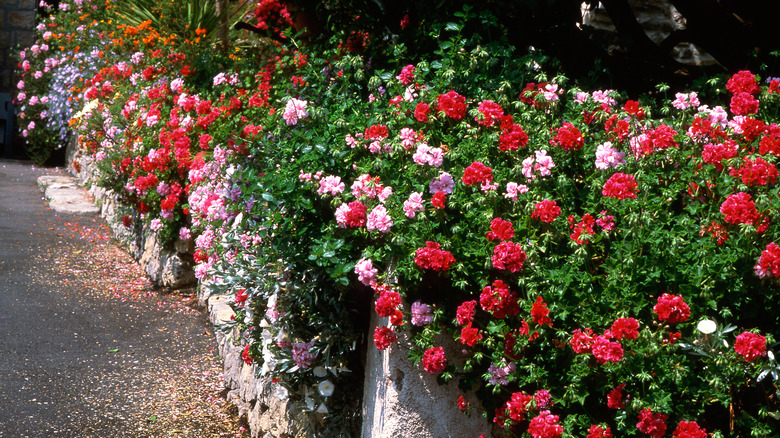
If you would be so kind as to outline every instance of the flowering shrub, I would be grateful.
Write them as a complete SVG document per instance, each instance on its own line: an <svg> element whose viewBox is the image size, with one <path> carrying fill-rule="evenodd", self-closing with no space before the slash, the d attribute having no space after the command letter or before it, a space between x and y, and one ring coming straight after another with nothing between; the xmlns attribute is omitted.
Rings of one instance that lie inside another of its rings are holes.
<svg viewBox="0 0 780 438"><path fill-rule="evenodd" d="M85 104L80 93L83 89L83 83L103 65L105 54L101 40L106 36L98 24L104 17L104 10L89 10L87 2L61 1L57 15L41 21L35 28L36 40L32 46L20 50L18 54L19 64L17 88L15 103L18 108L18 123L22 140L29 156L36 163L45 163L54 151L65 148L70 138L70 118ZM46 10L52 10L53 6L42 0L39 5Z"/></svg>
<svg viewBox="0 0 780 438"><path fill-rule="evenodd" d="M705 93L689 93L654 104L648 100L630 101L611 89L588 92L534 70L536 58L514 59L508 46L494 41L486 52L479 35L467 36L464 30L474 13L465 10L460 23L432 23L429 40L440 47L428 60L395 64L386 59L387 70L370 70L365 38L349 32L301 50L293 39L260 63L261 71L225 70L203 89L192 89L191 57L176 49L158 51L142 38L125 60L107 65L86 82L85 97L95 104L79 118L84 146L104 170L103 183L121 193L135 212L171 238L194 239L197 277L212 291L232 296L246 361L256 363L259 374L275 378L279 397L294 399L308 415L312 434L343 436L357 420L355 371L359 371L361 341L369 336L377 349L395 351L401 330L410 333L409 357L422 371L476 390L483 412L496 435L546 437L579 436L699 436L703 433L773 436L780 432L774 347L780 320L777 304L780 269L777 181L777 95L749 71L720 82L733 96L729 108L702 105ZM372 307L379 321L372 334L363 318ZM129 32L152 38L149 30L132 28ZM449 335L459 348L440 341Z"/></svg>

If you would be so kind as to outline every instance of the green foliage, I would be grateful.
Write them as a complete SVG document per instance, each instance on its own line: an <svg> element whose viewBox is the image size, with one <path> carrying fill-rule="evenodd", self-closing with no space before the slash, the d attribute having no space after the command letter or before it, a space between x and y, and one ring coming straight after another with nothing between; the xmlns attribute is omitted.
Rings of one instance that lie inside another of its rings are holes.
<svg viewBox="0 0 780 438"><path fill-rule="evenodd" d="M151 27L164 35L171 33L176 34L182 41L214 42L218 37L221 28L223 32L228 33L236 23L240 22L254 5L252 2L246 1L236 3L223 0L224 8L218 12L218 4L220 0L188 0L172 1L142 0L118 1L115 11L119 22L134 27L140 27L142 23L149 22Z"/></svg>

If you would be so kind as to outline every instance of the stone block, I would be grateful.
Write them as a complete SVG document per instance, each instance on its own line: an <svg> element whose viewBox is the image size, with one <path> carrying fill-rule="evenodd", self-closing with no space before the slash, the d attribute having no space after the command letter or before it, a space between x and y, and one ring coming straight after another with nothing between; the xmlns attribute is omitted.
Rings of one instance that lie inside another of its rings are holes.
<svg viewBox="0 0 780 438"><path fill-rule="evenodd" d="M35 43L35 33L32 31L22 30L18 30L13 33L10 39L12 45L17 45L21 47L29 47Z"/></svg>
<svg viewBox="0 0 780 438"><path fill-rule="evenodd" d="M36 0L19 0L19 8L24 10L28 9L31 10L35 10L36 8Z"/></svg>
<svg viewBox="0 0 780 438"><path fill-rule="evenodd" d="M3 69L0 73L0 82L2 83L2 87L3 89L7 89L12 88L13 80L12 82L13 70L11 69Z"/></svg>
<svg viewBox="0 0 780 438"><path fill-rule="evenodd" d="M453 381L446 385L438 385L435 375L427 374L420 366L414 367L407 357L407 352L410 347L408 334L401 332L398 337L398 342L384 351L380 351L375 348L369 348L366 364L363 400L363 425L361 437L366 438L384 438L409 437L423 438L476 437L483 433L490 437L490 425L480 415L464 416L456 407L458 397L462 395L475 405L480 406L472 394L462 394ZM439 343L449 351L458 351L452 340L439 339ZM381 319L374 314L372 318L371 334Z"/></svg>
<svg viewBox="0 0 780 438"><path fill-rule="evenodd" d="M8 21L9 27L20 29L33 29L35 26L35 11L12 11L8 13Z"/></svg>

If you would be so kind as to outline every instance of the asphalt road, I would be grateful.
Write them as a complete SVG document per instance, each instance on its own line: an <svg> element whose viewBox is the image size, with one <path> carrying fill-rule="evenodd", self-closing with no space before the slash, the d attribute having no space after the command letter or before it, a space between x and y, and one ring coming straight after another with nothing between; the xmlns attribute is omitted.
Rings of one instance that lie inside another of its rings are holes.
<svg viewBox="0 0 780 438"><path fill-rule="evenodd" d="M107 228L100 217L59 214L47 208L34 182L40 174L52 174L52 169L36 169L28 163L0 160L0 437L77 437L236 436L237 424L223 414L227 408L221 405L219 368L213 354L213 334L202 311L192 308L192 298L179 292L154 290L122 252L108 242Z"/></svg>

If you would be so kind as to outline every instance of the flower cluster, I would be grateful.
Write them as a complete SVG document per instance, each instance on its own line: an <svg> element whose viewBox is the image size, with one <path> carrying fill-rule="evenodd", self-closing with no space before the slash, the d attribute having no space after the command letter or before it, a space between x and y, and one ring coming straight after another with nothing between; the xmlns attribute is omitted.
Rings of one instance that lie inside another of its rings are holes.
<svg viewBox="0 0 780 438"><path fill-rule="evenodd" d="M744 310L760 295L770 311L780 275L776 191L780 130L772 120L778 89L764 86L750 72L740 72L728 82L732 105L702 106L704 93L681 93L661 107L670 117L655 120L656 107L644 97L621 105L618 91L566 89L562 77L539 85L516 82L532 73L505 75L508 85L486 95L486 73L517 62L498 62L466 37L446 43L460 46L432 64L395 64L373 48L389 42L411 48L403 35L383 39L364 31L347 32L338 46L320 42L302 48L285 33L262 61L240 62L230 53L220 71L207 75L201 60L160 42L146 26L104 31L142 35L137 42L111 42L111 60L91 55L97 70L84 69L84 85L77 95L90 101L74 119L84 155L101 169L101 184L116 191L128 206L127 227L138 217L182 248L193 245L196 275L209 291L231 295L243 349L242 359L292 390L318 429L348 389L348 365L357 363L367 329L356 315L355 292L375 291L373 310L380 319L372 334L376 349L403 351L442 381L462 379L490 409L485 415L507 434L538 437L635 435L662 436L679 420L673 436L700 438L704 431L693 420L711 400L729 401L756 380L774 342L776 317L757 318L762 309ZM25 51L29 74L21 84L27 115L44 104L44 94L32 91L37 70L44 71L53 43ZM742 315L743 329L731 348L723 347L727 330L696 331L692 321L707 317L707 311L725 318ZM267 27L288 21L279 1L262 0L256 12ZM741 434L759 420L743 409L734 417ZM37 115L25 125L29 135L47 123ZM370 70L375 55L396 74ZM65 60L51 55L50 72ZM519 97L499 91L524 88ZM462 403L465 412L482 409Z"/></svg>

